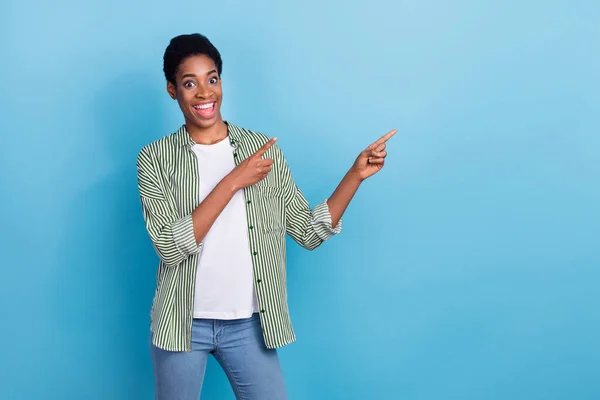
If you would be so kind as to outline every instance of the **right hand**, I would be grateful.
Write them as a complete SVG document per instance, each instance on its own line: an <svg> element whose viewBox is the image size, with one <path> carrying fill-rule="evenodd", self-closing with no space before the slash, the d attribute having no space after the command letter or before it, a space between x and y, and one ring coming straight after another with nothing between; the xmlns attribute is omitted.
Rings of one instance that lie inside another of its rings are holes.
<svg viewBox="0 0 600 400"><path fill-rule="evenodd" d="M271 146L276 142L277 138L272 138L253 154L234 168L228 176L232 181L234 190L236 191L252 185L265 178L272 169L273 159L262 159L262 157Z"/></svg>

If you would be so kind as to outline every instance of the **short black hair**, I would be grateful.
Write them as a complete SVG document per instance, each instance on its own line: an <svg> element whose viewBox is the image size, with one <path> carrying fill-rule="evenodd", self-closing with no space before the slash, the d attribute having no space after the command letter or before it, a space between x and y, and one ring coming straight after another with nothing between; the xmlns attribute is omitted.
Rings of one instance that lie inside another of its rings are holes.
<svg viewBox="0 0 600 400"><path fill-rule="evenodd" d="M163 59L163 69L166 80L175 85L175 78L177 70L183 61L190 56L199 55L205 55L211 58L214 62L217 68L217 72L221 77L222 69L222 61L220 53L207 37L198 33L182 35L172 38L165 51Z"/></svg>

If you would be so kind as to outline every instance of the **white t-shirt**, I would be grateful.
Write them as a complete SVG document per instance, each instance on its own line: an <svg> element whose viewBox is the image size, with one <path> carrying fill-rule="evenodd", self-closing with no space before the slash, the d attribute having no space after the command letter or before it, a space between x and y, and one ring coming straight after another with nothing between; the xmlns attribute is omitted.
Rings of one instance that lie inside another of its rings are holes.
<svg viewBox="0 0 600 400"><path fill-rule="evenodd" d="M194 318L224 319L229 320L249 317L258 310L254 285L252 260L251 260L245 200L241 189L234 196L213 224L203 241L203 248L200 254L196 277L194 303ZM232 146L228 138L212 145L195 144L192 148L198 159L200 182L200 201L204 200L221 180L235 168Z"/></svg>

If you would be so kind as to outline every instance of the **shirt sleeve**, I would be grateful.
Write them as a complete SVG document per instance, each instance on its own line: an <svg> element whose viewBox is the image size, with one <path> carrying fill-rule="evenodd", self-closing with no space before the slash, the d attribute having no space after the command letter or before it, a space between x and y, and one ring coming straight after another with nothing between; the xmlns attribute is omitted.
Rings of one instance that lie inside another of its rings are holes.
<svg viewBox="0 0 600 400"><path fill-rule="evenodd" d="M327 201L327 199L311 209L305 197L294 181L290 169L280 149L278 152L278 159L283 187L286 194L285 199L285 212L286 232L300 245L309 250L313 250L320 246L324 241L341 232L342 226L342 222L341 217L335 229L332 225L332 219Z"/></svg>
<svg viewBox="0 0 600 400"><path fill-rule="evenodd" d="M146 147L139 154L137 160L137 168L138 186L145 224L151 240L159 258L168 266L176 266L192 255L200 252L202 248L202 243L198 244L195 238L191 213L181 217L167 200L158 175L155 170L152 157Z"/></svg>

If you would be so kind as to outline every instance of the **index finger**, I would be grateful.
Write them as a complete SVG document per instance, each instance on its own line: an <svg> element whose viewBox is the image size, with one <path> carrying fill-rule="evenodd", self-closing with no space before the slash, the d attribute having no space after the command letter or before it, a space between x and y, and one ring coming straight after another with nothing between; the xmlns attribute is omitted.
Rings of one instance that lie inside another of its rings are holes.
<svg viewBox="0 0 600 400"><path fill-rule="evenodd" d="M254 153L254 156L259 158L263 156L266 152L277 140L276 136L267 142L260 148Z"/></svg>
<svg viewBox="0 0 600 400"><path fill-rule="evenodd" d="M395 128L387 133L375 142L374 144L377 145L387 142L389 139L397 133L397 130Z"/></svg>

